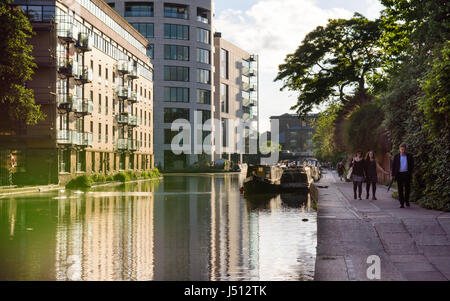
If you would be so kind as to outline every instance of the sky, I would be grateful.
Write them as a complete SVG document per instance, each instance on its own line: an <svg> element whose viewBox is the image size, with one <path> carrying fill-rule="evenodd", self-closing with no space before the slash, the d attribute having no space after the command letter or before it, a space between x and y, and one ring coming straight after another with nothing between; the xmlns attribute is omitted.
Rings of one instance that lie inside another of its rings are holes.
<svg viewBox="0 0 450 301"><path fill-rule="evenodd" d="M350 18L356 11L371 19L377 18L383 7L378 0L215 0L215 21L214 25L215 31L222 32L222 37L250 53L259 54L260 63L259 70L260 132L270 130L270 116L279 115L289 112L296 113L289 110L296 102L298 93L291 91L280 91L283 82L273 82L278 72L278 65L283 63L287 54L294 52L308 33L320 25L325 26L329 18Z"/></svg>

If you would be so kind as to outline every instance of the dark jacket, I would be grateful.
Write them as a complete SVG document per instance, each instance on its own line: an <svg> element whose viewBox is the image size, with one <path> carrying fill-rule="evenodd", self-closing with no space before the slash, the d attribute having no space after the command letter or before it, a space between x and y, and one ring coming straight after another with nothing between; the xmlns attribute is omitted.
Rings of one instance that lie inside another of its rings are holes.
<svg viewBox="0 0 450 301"><path fill-rule="evenodd" d="M370 159L365 159L365 171L367 180L371 182L377 182L377 164L376 160L371 161Z"/></svg>
<svg viewBox="0 0 450 301"><path fill-rule="evenodd" d="M363 159L357 162L352 159L351 165L349 166L353 168L352 173L352 175L363 176L364 178L365 174L365 163Z"/></svg>
<svg viewBox="0 0 450 301"><path fill-rule="evenodd" d="M396 177L398 175L400 168L400 154L398 154L394 156L394 159L392 163L392 177ZM409 175L412 175L414 168L414 159L411 153L406 153L407 158L408 172Z"/></svg>

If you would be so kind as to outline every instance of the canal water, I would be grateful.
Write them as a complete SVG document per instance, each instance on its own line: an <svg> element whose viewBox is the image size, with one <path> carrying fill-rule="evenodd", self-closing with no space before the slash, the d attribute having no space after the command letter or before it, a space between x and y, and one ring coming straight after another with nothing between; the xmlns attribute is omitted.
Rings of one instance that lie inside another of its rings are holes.
<svg viewBox="0 0 450 301"><path fill-rule="evenodd" d="M0 280L254 280L258 281L275 280L312 280L314 273L316 238L316 213L311 208L309 194L267 195L249 199L240 194L239 189L242 185L243 176L235 174L165 175L162 181L143 181L124 185L99 187L86 191L57 191L0 198Z"/></svg>

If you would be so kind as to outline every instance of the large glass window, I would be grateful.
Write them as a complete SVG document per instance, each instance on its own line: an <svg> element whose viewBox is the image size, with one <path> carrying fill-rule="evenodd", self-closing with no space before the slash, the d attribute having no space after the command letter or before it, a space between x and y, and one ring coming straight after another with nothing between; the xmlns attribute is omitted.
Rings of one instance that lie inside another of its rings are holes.
<svg viewBox="0 0 450 301"><path fill-rule="evenodd" d="M167 81L178 81L189 82L189 67L171 66L164 66L164 80Z"/></svg>
<svg viewBox="0 0 450 301"><path fill-rule="evenodd" d="M220 96L221 108L221 112L226 113L230 112L229 111L229 97L228 85L225 84L221 84L220 89Z"/></svg>
<svg viewBox="0 0 450 301"><path fill-rule="evenodd" d="M130 23L136 30L146 38L154 38L154 24L152 23Z"/></svg>
<svg viewBox="0 0 450 301"><path fill-rule="evenodd" d="M149 44L147 50L147 56L151 58L152 60L154 57L154 44Z"/></svg>
<svg viewBox="0 0 450 301"><path fill-rule="evenodd" d="M154 12L153 7L153 3L145 2L125 2L125 17L153 17Z"/></svg>
<svg viewBox="0 0 450 301"><path fill-rule="evenodd" d="M164 24L164 38L168 39L189 40L189 26L184 25L168 24Z"/></svg>
<svg viewBox="0 0 450 301"><path fill-rule="evenodd" d="M165 87L164 90L164 101L167 102L181 102L188 103L190 99L189 98L189 88L171 87Z"/></svg>
<svg viewBox="0 0 450 301"><path fill-rule="evenodd" d="M220 74L222 78L228 79L229 60L228 58L229 54L227 50L223 49L221 49L220 52Z"/></svg>
<svg viewBox="0 0 450 301"><path fill-rule="evenodd" d="M201 42L206 44L210 44L210 31L202 28L197 28L197 42Z"/></svg>
<svg viewBox="0 0 450 301"><path fill-rule="evenodd" d="M211 111L209 110L197 110L197 112L201 112L202 123L204 124L207 120L211 119Z"/></svg>
<svg viewBox="0 0 450 301"><path fill-rule="evenodd" d="M170 4L164 4L164 16L170 18L175 18L188 20L188 7L184 5Z"/></svg>
<svg viewBox="0 0 450 301"><path fill-rule="evenodd" d="M187 46L173 45L164 45L164 58L167 60L174 60L189 61L189 47Z"/></svg>
<svg viewBox="0 0 450 301"><path fill-rule="evenodd" d="M171 123L178 119L184 119L189 121L190 120L189 115L189 109L179 108L164 108L164 122L167 123Z"/></svg>
<svg viewBox="0 0 450 301"><path fill-rule="evenodd" d="M197 82L199 83L210 84L210 78L211 80L210 72L209 70L201 69L197 69Z"/></svg>
<svg viewBox="0 0 450 301"><path fill-rule="evenodd" d="M26 16L28 17L30 21L35 22L47 22L54 21L55 19L55 6L47 6L37 5L39 6L32 5L28 6L26 5L22 5L21 8Z"/></svg>
<svg viewBox="0 0 450 301"><path fill-rule="evenodd" d="M203 104L211 104L211 91L202 89L198 89L197 92L197 102Z"/></svg>
<svg viewBox="0 0 450 301"><path fill-rule="evenodd" d="M210 51L205 49L197 48L197 62L205 63L206 64L210 64Z"/></svg>

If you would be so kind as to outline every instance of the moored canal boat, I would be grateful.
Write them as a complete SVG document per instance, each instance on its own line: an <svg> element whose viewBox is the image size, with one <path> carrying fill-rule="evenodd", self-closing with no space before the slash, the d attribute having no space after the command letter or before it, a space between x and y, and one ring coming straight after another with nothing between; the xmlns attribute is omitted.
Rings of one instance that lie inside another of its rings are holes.
<svg viewBox="0 0 450 301"><path fill-rule="evenodd" d="M281 191L281 179L283 172L282 168L277 166L259 165L249 166L247 170L247 176L244 182L244 192L247 194L268 193L277 192Z"/></svg>

